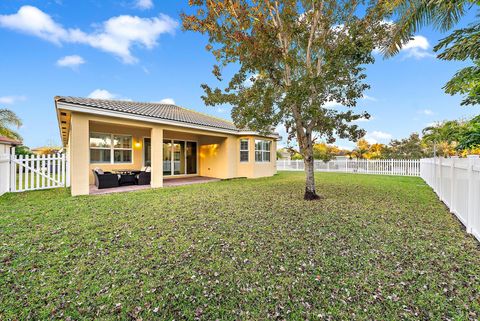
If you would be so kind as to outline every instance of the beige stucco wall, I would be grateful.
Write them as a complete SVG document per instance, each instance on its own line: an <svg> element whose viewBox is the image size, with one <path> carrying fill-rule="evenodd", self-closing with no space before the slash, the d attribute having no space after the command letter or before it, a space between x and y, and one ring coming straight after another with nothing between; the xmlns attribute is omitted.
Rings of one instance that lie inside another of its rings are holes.
<svg viewBox="0 0 480 321"><path fill-rule="evenodd" d="M264 138L253 136L241 137L234 135L146 122L82 113L72 112L71 119L69 142L67 148L70 161L72 195L88 194L90 184L94 183L92 169L99 167L104 170L123 169L140 169L143 165L143 137L150 137L152 146L152 187L161 187L163 183L163 139L174 139L196 141L198 150L198 162L197 167L199 175L224 179L238 177L254 178L274 175L276 171L275 153L276 149L276 142L272 139L271 150L271 161L267 163L255 163L255 138ZM92 132L133 135L133 162L126 164L95 163L90 165L89 133ZM249 138L249 163L240 163L240 138ZM139 147L136 143L140 143Z"/></svg>
<svg viewBox="0 0 480 321"><path fill-rule="evenodd" d="M202 176L213 177L225 179L225 178L229 178L227 168L231 164L227 161L226 144L226 138L214 137L201 137L199 140L199 174Z"/></svg>
<svg viewBox="0 0 480 321"><path fill-rule="evenodd" d="M87 114L73 113L71 117L70 151L70 170L71 192L73 196L78 195L84 195L89 193L89 170L90 172L89 163L89 118Z"/></svg>
<svg viewBox="0 0 480 321"><path fill-rule="evenodd" d="M236 150L238 155L237 166L237 177L257 178L271 176L277 173L276 166L276 141L271 139L267 139L271 141L270 152L270 162L255 162L255 140L258 139L267 140L263 137L257 136L243 136L238 138L236 143L237 145ZM240 140L244 139L248 139L249 143L249 158L248 162L240 162Z"/></svg>

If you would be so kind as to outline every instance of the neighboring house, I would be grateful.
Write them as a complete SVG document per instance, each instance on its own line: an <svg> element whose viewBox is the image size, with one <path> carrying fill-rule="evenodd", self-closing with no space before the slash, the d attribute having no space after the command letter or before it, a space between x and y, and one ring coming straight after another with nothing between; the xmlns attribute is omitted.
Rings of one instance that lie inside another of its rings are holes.
<svg viewBox="0 0 480 321"><path fill-rule="evenodd" d="M71 191L73 195L89 194L89 185L94 183L92 169L99 167L104 170L125 169L139 169L143 166L151 166L151 187L163 187L163 179L188 176L203 176L224 179L241 177L254 178L274 175L276 171L276 142L280 137L276 134L265 136L253 131L237 129L231 122L179 107L175 105L68 97L55 97L56 109L63 145L70 163Z"/></svg>
<svg viewBox="0 0 480 321"><path fill-rule="evenodd" d="M278 159L281 160L291 160L291 153L287 150L284 148L282 148L277 151Z"/></svg>
<svg viewBox="0 0 480 321"><path fill-rule="evenodd" d="M42 146L40 147L32 148L31 151L33 154L38 155L46 155L59 153L61 150L61 148L60 147L48 146Z"/></svg>
<svg viewBox="0 0 480 321"><path fill-rule="evenodd" d="M21 142L14 139L8 138L9 137L0 136L0 195L1 195L10 190L10 156L13 152L12 148L16 146L21 144Z"/></svg>

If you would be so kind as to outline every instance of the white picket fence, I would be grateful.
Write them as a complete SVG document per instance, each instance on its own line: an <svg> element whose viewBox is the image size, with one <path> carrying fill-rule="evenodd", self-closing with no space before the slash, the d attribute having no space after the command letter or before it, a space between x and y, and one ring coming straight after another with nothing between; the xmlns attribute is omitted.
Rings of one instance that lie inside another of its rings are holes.
<svg viewBox="0 0 480 321"><path fill-rule="evenodd" d="M467 158L433 158L421 160L421 176L425 181L435 192L444 203L448 206L450 210L465 226L467 232L473 234L480 242L480 158L477 156L470 156Z"/></svg>
<svg viewBox="0 0 480 321"><path fill-rule="evenodd" d="M20 192L32 190L38 190L70 186L69 165L64 154L54 154L50 155L11 155L10 164L10 192Z"/></svg>
<svg viewBox="0 0 480 321"><path fill-rule="evenodd" d="M392 159L377 159L373 160L361 159L340 159L327 162L320 160L314 160L314 167L315 171L340 172L370 174L387 175L412 176L420 176L420 160ZM304 160L277 160L277 170L284 171L304 171Z"/></svg>

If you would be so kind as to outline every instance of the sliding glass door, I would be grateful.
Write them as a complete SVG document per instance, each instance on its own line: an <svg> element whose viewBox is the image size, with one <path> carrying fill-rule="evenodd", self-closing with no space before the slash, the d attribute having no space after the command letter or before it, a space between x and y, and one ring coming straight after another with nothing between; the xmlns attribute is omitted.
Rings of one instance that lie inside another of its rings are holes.
<svg viewBox="0 0 480 321"><path fill-rule="evenodd" d="M197 174L197 142L174 140L169 140L165 139L163 143L163 176L178 175Z"/></svg>
<svg viewBox="0 0 480 321"><path fill-rule="evenodd" d="M188 142L187 140L186 145L186 174L196 174L197 172L197 143L195 142Z"/></svg>
<svg viewBox="0 0 480 321"><path fill-rule="evenodd" d="M151 166L151 139L149 138L144 138L143 153L144 158L144 162L143 166Z"/></svg>
<svg viewBox="0 0 480 321"><path fill-rule="evenodd" d="M172 141L168 140L164 140L163 145L163 175L166 176L172 175L172 154L173 150L172 145Z"/></svg>
<svg viewBox="0 0 480 321"><path fill-rule="evenodd" d="M173 175L176 175L185 174L185 142L183 141L173 141L173 156L174 162L173 171Z"/></svg>

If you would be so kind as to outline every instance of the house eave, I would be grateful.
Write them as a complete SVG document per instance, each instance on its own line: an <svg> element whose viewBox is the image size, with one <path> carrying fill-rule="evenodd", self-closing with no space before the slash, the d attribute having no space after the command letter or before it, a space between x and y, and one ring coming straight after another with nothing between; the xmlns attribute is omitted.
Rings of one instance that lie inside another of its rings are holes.
<svg viewBox="0 0 480 321"><path fill-rule="evenodd" d="M259 136L273 138L278 140L279 136L274 134L266 136L254 131L231 130L222 128L212 127L164 119L152 117L117 111L107 110L102 109L89 106L79 105L59 101L55 100L60 133L62 133L60 114L60 110L64 110L72 112L84 113L118 118L121 119L127 119L147 122L165 125L177 126L184 128L201 130L218 133L223 133L240 136L245 135ZM65 146L68 139L68 132L66 136L63 140Z"/></svg>

